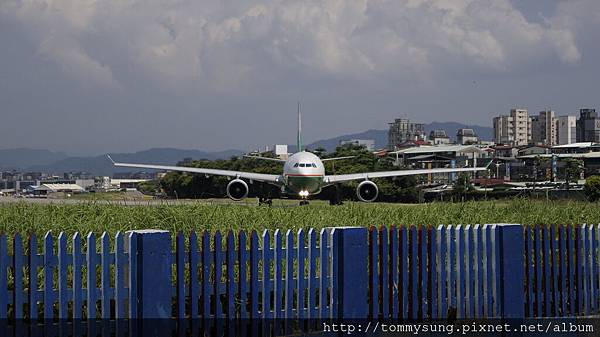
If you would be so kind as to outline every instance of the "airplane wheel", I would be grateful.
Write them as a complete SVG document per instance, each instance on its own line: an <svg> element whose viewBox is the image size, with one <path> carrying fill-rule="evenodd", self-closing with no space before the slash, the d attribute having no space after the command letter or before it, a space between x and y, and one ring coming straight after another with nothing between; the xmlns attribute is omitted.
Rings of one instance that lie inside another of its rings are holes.
<svg viewBox="0 0 600 337"><path fill-rule="evenodd" d="M309 203L309 201L307 200L303 200L298 204L301 206L310 204Z"/></svg>

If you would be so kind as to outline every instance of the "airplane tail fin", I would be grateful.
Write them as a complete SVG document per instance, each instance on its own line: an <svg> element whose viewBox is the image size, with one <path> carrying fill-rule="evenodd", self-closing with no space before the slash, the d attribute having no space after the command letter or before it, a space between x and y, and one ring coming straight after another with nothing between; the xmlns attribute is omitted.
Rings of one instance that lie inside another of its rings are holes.
<svg viewBox="0 0 600 337"><path fill-rule="evenodd" d="M300 102L298 102L297 108L298 120L298 124L297 143L297 151L299 152L303 151L301 133L301 117L300 106Z"/></svg>

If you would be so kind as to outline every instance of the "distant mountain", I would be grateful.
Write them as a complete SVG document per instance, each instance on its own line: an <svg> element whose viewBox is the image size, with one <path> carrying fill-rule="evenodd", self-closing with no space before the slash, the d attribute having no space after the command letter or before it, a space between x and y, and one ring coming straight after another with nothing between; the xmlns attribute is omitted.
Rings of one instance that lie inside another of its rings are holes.
<svg viewBox="0 0 600 337"><path fill-rule="evenodd" d="M311 149L315 149L319 147L323 147L328 151L334 151L341 140L356 139L373 139L375 142L375 148L383 148L387 147L388 141L388 130L369 130L364 132L339 136L332 138L317 141L307 145L307 148ZM451 122L434 122L424 125L427 136L431 130L440 129L444 129L449 137L454 140L456 137L456 132L461 128L472 128L482 140L491 140L493 137L493 128L475 125L466 125L461 123Z"/></svg>
<svg viewBox="0 0 600 337"><path fill-rule="evenodd" d="M0 149L0 169L7 170L16 169L39 165L47 165L58 161L67 158L67 154L60 152L54 152L47 150L23 148L19 148L15 149Z"/></svg>
<svg viewBox="0 0 600 337"><path fill-rule="evenodd" d="M136 163L146 163L162 165L173 165L185 158L214 160L217 159L225 159L242 154L244 152L237 150L230 150L215 152L208 152L197 150L186 150L170 148L154 148L148 150L131 153L119 153L111 154L111 157L116 161ZM88 172L97 175L110 175L115 172L139 171L138 169L132 168L115 168L110 161L105 155L91 157L68 157L49 164L29 166L25 169L28 171L38 171L58 174L66 172Z"/></svg>

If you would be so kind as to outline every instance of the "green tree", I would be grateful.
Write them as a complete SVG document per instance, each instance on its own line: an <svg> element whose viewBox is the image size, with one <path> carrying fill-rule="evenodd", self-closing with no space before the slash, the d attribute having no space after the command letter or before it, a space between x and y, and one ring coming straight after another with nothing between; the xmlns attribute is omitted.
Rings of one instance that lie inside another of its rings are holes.
<svg viewBox="0 0 600 337"><path fill-rule="evenodd" d="M584 164L582 160L571 158L565 159L565 176L566 188L569 189L571 182L577 182L582 173L584 168Z"/></svg>
<svg viewBox="0 0 600 337"><path fill-rule="evenodd" d="M584 187L584 193L589 201L596 201L600 200L600 176L596 175L587 178Z"/></svg>
<svg viewBox="0 0 600 337"><path fill-rule="evenodd" d="M453 193L454 195L459 197L464 200L465 197L467 192L473 189L471 182L471 177L469 173L463 173L459 175L457 179L453 185Z"/></svg>

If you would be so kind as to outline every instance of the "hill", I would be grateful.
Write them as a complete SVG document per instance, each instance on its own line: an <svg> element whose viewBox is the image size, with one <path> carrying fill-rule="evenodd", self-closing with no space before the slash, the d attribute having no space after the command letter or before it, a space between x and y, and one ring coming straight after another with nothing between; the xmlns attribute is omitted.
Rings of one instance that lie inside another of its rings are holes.
<svg viewBox="0 0 600 337"><path fill-rule="evenodd" d="M53 152L48 150L24 148L17 148L15 149L0 149L0 169L7 170L17 169L31 166L42 165L47 165L63 159L67 158L67 154L60 152Z"/></svg>
<svg viewBox="0 0 600 337"><path fill-rule="evenodd" d="M185 158L202 159L207 159L211 160L220 159L226 159L232 156L242 154L242 151L236 150L229 150L217 152L208 152L197 150L186 150L171 148L155 148L147 150L131 153L119 153L111 154L112 158L117 161L136 163L149 163L161 165L173 165ZM65 172L88 172L97 175L110 175L115 172L120 172L137 171L136 169L126 168L115 168L110 161L105 155L90 157L68 157L49 164L29 166L25 169L28 171L38 171L59 174Z"/></svg>

